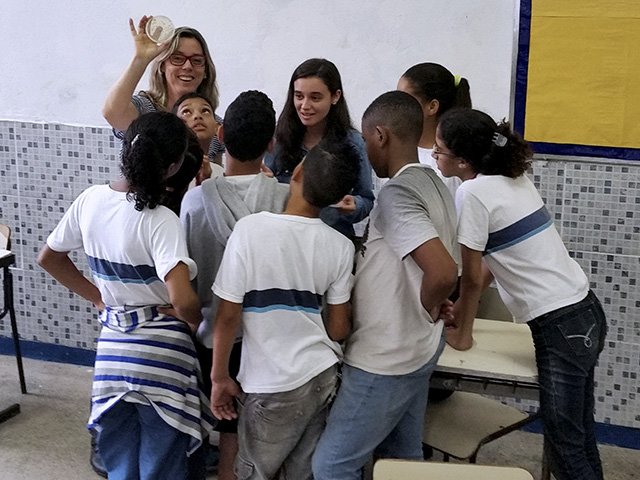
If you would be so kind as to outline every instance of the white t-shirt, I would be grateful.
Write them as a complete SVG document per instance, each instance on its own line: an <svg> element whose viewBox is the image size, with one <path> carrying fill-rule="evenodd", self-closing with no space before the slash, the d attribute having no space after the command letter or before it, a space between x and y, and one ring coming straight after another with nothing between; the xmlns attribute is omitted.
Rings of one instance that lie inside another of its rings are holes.
<svg viewBox="0 0 640 480"><path fill-rule="evenodd" d="M420 292L423 273L409 254L428 240L438 237L458 264L459 253L455 230L456 216L453 201L446 187L431 168L415 163L404 167L382 187L365 233L363 251L357 254L357 266L353 302L354 329L347 342L344 362L371 373L386 375L403 375L413 372L425 365L435 355L442 333L442 322L435 323L421 305Z"/></svg>
<svg viewBox="0 0 640 480"><path fill-rule="evenodd" d="M245 392L258 393L272 393L289 391L301 386L337 362L341 355L340 347L328 337L321 315L322 296L329 305L349 302L352 285L353 245L346 237L316 218L262 212L244 217L238 221L229 239L213 288L214 293L227 301L243 304L243 340L240 371L238 377Z"/></svg>
<svg viewBox="0 0 640 480"><path fill-rule="evenodd" d="M484 252L484 260L494 276L502 299L516 321L522 323L559 308L576 303L587 295L589 287L588 279L578 264L570 257L536 188L525 174L515 179L497 175L486 176L480 175L474 179L464 182L459 189L456 200L458 213L458 241L470 249Z"/></svg>
<svg viewBox="0 0 640 480"><path fill-rule="evenodd" d="M418 147L418 151L419 163L430 166L438 175L441 179L455 200L457 190L462 182L460 178L454 176L448 177L443 176L437 165L436 161L432 156L433 149Z"/></svg>
<svg viewBox="0 0 640 480"><path fill-rule="evenodd" d="M197 272L196 264L188 257L185 239L179 219L173 212L163 206L136 212L133 201L127 201L126 193L114 191L107 185L99 185L88 188L80 194L47 239L47 244L53 251L62 252L83 248L93 275L94 282L100 291L105 304L113 308L154 305L164 305L171 302L163 279L180 261L189 266L190 278L194 278Z"/></svg>

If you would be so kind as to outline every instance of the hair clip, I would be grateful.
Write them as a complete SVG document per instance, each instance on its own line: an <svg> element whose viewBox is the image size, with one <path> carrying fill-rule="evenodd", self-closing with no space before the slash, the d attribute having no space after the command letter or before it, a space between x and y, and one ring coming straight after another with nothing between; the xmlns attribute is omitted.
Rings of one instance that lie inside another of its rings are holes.
<svg viewBox="0 0 640 480"><path fill-rule="evenodd" d="M497 132L496 131L493 135L492 140L493 144L494 144L499 147L503 147L507 144L508 140L507 137Z"/></svg>
<svg viewBox="0 0 640 480"><path fill-rule="evenodd" d="M136 136L132 139L131 144L132 148L138 140L140 136L140 134L136 134Z"/></svg>

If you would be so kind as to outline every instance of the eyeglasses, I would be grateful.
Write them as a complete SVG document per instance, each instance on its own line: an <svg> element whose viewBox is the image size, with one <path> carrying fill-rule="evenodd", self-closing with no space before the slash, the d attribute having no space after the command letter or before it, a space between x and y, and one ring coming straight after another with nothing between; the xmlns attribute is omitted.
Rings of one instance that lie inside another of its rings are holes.
<svg viewBox="0 0 640 480"><path fill-rule="evenodd" d="M456 157L456 155L452 153L442 152L439 146L436 145L438 144L434 144L433 147L433 154L438 155L453 157Z"/></svg>
<svg viewBox="0 0 640 480"><path fill-rule="evenodd" d="M206 63L206 59L204 55L199 55L199 54L188 56L178 53L173 53L168 58L170 63L175 66L181 66L185 64L188 59L194 68L200 68L204 67Z"/></svg>

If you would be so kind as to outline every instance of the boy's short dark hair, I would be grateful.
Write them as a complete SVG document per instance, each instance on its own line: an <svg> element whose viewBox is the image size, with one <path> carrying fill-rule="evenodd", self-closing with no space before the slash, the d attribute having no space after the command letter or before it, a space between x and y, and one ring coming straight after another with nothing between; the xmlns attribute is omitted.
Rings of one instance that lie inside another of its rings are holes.
<svg viewBox="0 0 640 480"><path fill-rule="evenodd" d="M230 104L225 113L224 124L224 144L229 154L234 158L240 161L248 161L257 159L263 155L273 137L276 125L275 114L272 102L265 94L259 91L252 90L243 92Z"/></svg>
<svg viewBox="0 0 640 480"><path fill-rule="evenodd" d="M346 195L351 192L357 180L360 166L360 157L356 148L346 139L334 139L326 138L308 152L303 161L303 196L307 202L318 208L323 208L339 201Z"/></svg>
<svg viewBox="0 0 640 480"><path fill-rule="evenodd" d="M369 126L379 125L386 126L395 135L399 138L408 141L418 143L422 134L423 124L423 112L420 103L412 96L404 92L395 90L385 93L374 100L364 113L362 123Z"/></svg>
<svg viewBox="0 0 640 480"><path fill-rule="evenodd" d="M213 102L203 94L198 92L191 92L181 96L174 104L172 108L172 112L177 115L180 105L186 100L195 98L199 98L207 102L214 111Z"/></svg>

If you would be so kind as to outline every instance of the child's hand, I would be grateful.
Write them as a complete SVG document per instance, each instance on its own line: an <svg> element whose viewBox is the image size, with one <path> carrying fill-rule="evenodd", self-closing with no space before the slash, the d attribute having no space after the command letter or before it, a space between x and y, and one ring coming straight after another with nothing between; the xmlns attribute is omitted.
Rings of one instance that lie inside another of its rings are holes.
<svg viewBox="0 0 640 480"><path fill-rule="evenodd" d="M453 348L457 350L469 350L473 345L473 339L472 335L465 332L461 329L456 327L447 327L445 330L445 334L446 342Z"/></svg>
<svg viewBox="0 0 640 480"><path fill-rule="evenodd" d="M158 313L166 315L171 317L178 318L177 315L176 317L177 313L172 305L162 306L157 307Z"/></svg>
<svg viewBox="0 0 640 480"><path fill-rule="evenodd" d="M159 306L157 309L159 314L163 314L167 316L175 318L182 321L188 325L192 333L194 333L197 331L199 323L195 324L189 322L179 317L177 312L171 304L167 306Z"/></svg>
<svg viewBox="0 0 640 480"><path fill-rule="evenodd" d="M356 202L355 198L351 195L345 195L341 201L335 204L331 205L333 208L337 208L342 214L348 214L354 212L356 209Z"/></svg>
<svg viewBox="0 0 640 480"><path fill-rule="evenodd" d="M210 178L212 174L212 170L208 156L204 155L201 166L196 176L196 186L201 185L203 181Z"/></svg>
<svg viewBox="0 0 640 480"><path fill-rule="evenodd" d="M437 306L430 312L429 312L434 322L441 320L445 321L445 326L448 326L452 324L454 320L453 311L453 302L449 300L445 300L441 305Z"/></svg>
<svg viewBox="0 0 640 480"><path fill-rule="evenodd" d="M238 417L234 404L234 398L242 393L241 389L235 381L229 377L226 377L220 380L215 380L212 382L211 401L211 410L214 416L220 420L232 420Z"/></svg>
<svg viewBox="0 0 640 480"><path fill-rule="evenodd" d="M261 165L261 169L260 167L261 173L262 173L268 177L274 177L274 174L272 170L262 162Z"/></svg>

